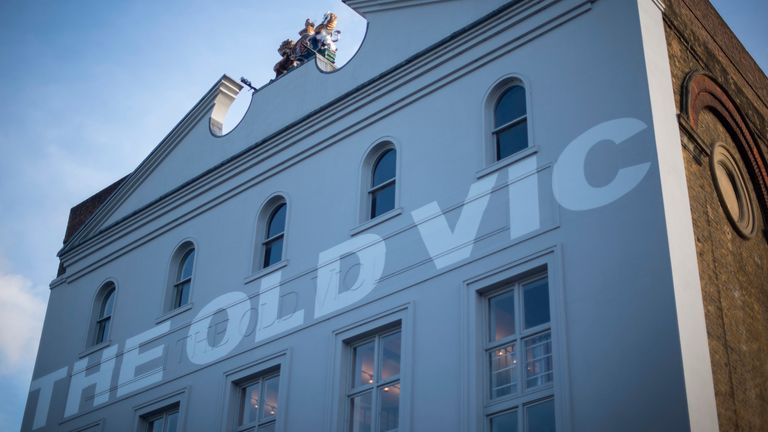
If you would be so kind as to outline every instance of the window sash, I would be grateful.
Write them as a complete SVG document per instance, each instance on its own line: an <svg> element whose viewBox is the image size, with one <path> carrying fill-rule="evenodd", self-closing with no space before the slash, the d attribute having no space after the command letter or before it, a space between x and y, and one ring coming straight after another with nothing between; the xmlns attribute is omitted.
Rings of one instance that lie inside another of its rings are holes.
<svg viewBox="0 0 768 432"><path fill-rule="evenodd" d="M393 177L377 185L375 185L369 188L368 193L371 194L375 193L379 190L384 188L396 182L396 177Z"/></svg>
<svg viewBox="0 0 768 432"><path fill-rule="evenodd" d="M283 258L283 248L281 247L280 259L274 262L270 263L267 260L271 257L266 253L272 250L272 246L273 246L279 242L283 242L284 238L284 232L282 232L262 242L262 268L266 268L282 260Z"/></svg>
<svg viewBox="0 0 768 432"><path fill-rule="evenodd" d="M96 332L94 340L94 344L98 344L103 342L108 339L109 333L109 325L111 322L111 315L98 319L96 323Z"/></svg>
<svg viewBox="0 0 768 432"><path fill-rule="evenodd" d="M495 151L495 156L496 162L518 152L502 157L501 152L501 148L500 135L505 132L517 126L527 122L527 114L522 116L498 127L492 130L493 143ZM529 141L525 143L525 146L520 151L524 150L526 148L531 146Z"/></svg>
<svg viewBox="0 0 768 432"><path fill-rule="evenodd" d="M528 329L524 329L524 306L523 291L525 286L544 279L549 283L548 275L538 275L523 279L499 289L483 294L484 323L483 362L484 377L486 384L485 399L487 404L496 404L502 401L515 400L519 401L529 395L536 394L541 396L541 390L550 395L554 385L554 367L552 367L550 381L530 388L527 387L527 382L530 377L525 373L528 366L526 346L526 341L540 335L549 334L550 353L549 354L550 362L554 361L551 321L553 317L550 313L550 321ZM499 340L493 340L493 330L491 326L491 298L509 292L514 292L515 333ZM505 348L514 343L517 365L515 366L513 391L505 395L495 396L495 389L493 385L494 373L491 360L498 350ZM551 312L551 301L549 305Z"/></svg>
<svg viewBox="0 0 768 432"><path fill-rule="evenodd" d="M379 395L385 387L391 387L396 385L400 385L400 378L402 374L402 369L400 369L400 373L389 377L385 380L381 378L381 362L382 338L402 332L402 328L396 328L391 330L382 332L370 337L365 338L349 345L349 361L351 372L347 375L351 382L347 385L346 398L346 427L348 432L353 430L354 413L352 410L353 400L357 397L361 396L369 392L371 393L371 430L375 432L379 430L381 405L381 399ZM374 341L374 348L373 383L364 383L360 386L354 387L354 375L358 372L355 368L354 354L355 348L371 342ZM400 361L402 366L402 351ZM402 338L400 342L402 350Z"/></svg>
<svg viewBox="0 0 768 432"><path fill-rule="evenodd" d="M521 116L495 128L492 130L492 134L495 135L504 131L521 123L527 119L527 113Z"/></svg>
<svg viewBox="0 0 768 432"><path fill-rule="evenodd" d="M146 426L145 430L148 432L154 432L152 427L154 422L160 421L161 432L166 432L168 429L168 421L169 417L175 414L179 414L180 410L177 408L175 409L169 410L146 418L145 422Z"/></svg>
<svg viewBox="0 0 768 432"><path fill-rule="evenodd" d="M392 178L370 189L369 188L368 196L369 218L372 219L384 214L392 209L387 210L380 213L376 214L376 208L374 205L374 201L379 193L390 187L396 188L396 178ZM393 209L395 208L396 202L396 196L393 200Z"/></svg>
<svg viewBox="0 0 768 432"><path fill-rule="evenodd" d="M184 289L190 290L191 286L191 282L192 278L191 276L174 283L174 288L173 309L178 308L185 305L189 303L189 294L187 291L187 302L181 303L183 296L182 296Z"/></svg>
<svg viewBox="0 0 768 432"><path fill-rule="evenodd" d="M277 413L273 415L269 415L265 413L264 409L266 402L266 382L273 378L280 378L280 373L276 372L260 376L255 379L245 381L241 383L237 384L238 404L239 402L236 425L238 430L257 430L276 422L277 418ZM259 395L259 406L257 409L255 421L246 422L245 418L246 414L245 406L247 394L246 392L247 388L257 384ZM277 409L280 409L278 405Z"/></svg>

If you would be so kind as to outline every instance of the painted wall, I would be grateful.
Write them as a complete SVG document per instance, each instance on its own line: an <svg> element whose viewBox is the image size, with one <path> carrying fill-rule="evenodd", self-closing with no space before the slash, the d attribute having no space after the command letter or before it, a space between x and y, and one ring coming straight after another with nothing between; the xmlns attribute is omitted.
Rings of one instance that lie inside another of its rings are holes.
<svg viewBox="0 0 768 432"><path fill-rule="evenodd" d="M136 430L137 414L168 397L181 402L185 430L225 430L229 377L247 365L281 363L281 403L278 431L337 430L343 390L340 386L342 340L357 330L400 319L404 337L401 431L483 430L484 358L482 347L482 289L530 271L544 268L549 276L555 362L554 390L559 430L685 430L690 427L678 319L672 264L657 147L660 138L641 26L661 25L660 12L652 2L555 0L520 2L432 52L426 53L301 124L65 253L66 275L54 282L23 428L31 431L36 413L43 430L73 430L93 424L104 430ZM509 161L489 167L486 150L487 96L498 82L513 76L528 88L530 149ZM398 147L398 213L376 225L360 227L361 167L368 148L383 139L389 139ZM288 203L285 266L269 274L253 270L257 218L262 204L276 191L284 194ZM227 145L210 139L206 117L177 146L181 163L171 157L147 178L145 197L160 196L176 181L173 168L186 160L199 167L213 166L205 145ZM163 310L171 253L184 240L194 240L197 250L190 309L164 320ZM118 291L110 346L84 356L92 301L100 284L114 278ZM433 17L425 33L434 40L441 22L455 23L456 1L419 6ZM290 99L297 90L288 84L315 71L305 65L267 88ZM242 137L241 149L254 142L259 117L251 112L230 137ZM86 363L101 378L102 391L76 389ZM345 89L342 72L321 76L322 91L331 96ZM111 217L128 214L145 199L127 199ZM280 319L270 327L258 320L276 312ZM276 116L288 115L291 103L275 106ZM51 398L47 416L40 402L49 389ZM346 67L365 69L362 55ZM147 339L139 352L125 349Z"/></svg>

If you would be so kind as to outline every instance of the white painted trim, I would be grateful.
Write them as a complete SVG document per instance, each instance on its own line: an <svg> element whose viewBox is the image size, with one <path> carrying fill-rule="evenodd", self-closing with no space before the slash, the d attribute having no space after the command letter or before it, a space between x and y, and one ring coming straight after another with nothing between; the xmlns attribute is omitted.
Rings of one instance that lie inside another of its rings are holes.
<svg viewBox="0 0 768 432"><path fill-rule="evenodd" d="M94 232L108 215L100 216L102 212L112 213L113 200L123 200L117 196L128 186L124 184L91 219L86 225L59 253L66 266L83 255L89 255L102 246L110 243L114 237L147 223L146 218L154 218L166 211L168 206L176 206L193 196L200 195L202 187L217 185L220 179L231 176L234 171L242 171L277 154L284 154L284 150L298 141L331 126L338 126L337 120L343 118L354 118L353 114L363 106L391 94L398 88L409 85L426 71L459 58L454 51L436 49L428 55L424 55L404 67L389 71L383 76L339 101L327 105L315 113L304 118L297 124L280 131L257 147L248 149L205 175L201 176L182 189L173 192L135 214L130 215L98 232ZM450 72L411 93L405 94L395 103L388 104L364 120L355 123L355 127L347 128L343 131L327 130L328 139L314 139L313 150L298 152L276 169L281 170L351 135L357 131L435 91L453 81L472 72L541 36L591 9L593 0L545 0L525 3L511 8L470 30L463 38L465 46L472 47L508 31L510 27L537 16L536 23L530 28L521 28L510 34L511 40L501 40L488 50L469 59L469 49L463 53L464 63L451 68ZM133 182L134 178L165 144L161 144L137 169L126 182ZM270 169L263 169L264 176L275 175Z"/></svg>
<svg viewBox="0 0 768 432"><path fill-rule="evenodd" d="M649 92L654 138L658 160L670 259L672 281L675 299L690 430L698 432L719 430L712 372L695 242L683 155L678 145L668 145L681 142L674 98L674 90L662 12L655 4L646 0L638 0L639 16Z"/></svg>

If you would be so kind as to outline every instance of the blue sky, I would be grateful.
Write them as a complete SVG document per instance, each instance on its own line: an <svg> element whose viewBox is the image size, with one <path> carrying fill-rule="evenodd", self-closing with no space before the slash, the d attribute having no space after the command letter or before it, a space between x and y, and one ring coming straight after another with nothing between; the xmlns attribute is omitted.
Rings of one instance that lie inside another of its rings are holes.
<svg viewBox="0 0 768 432"><path fill-rule="evenodd" d="M65 229L69 208L132 170L224 72L237 79L243 75L259 86L273 77L272 67L279 59L275 49L283 39L295 36L307 16L319 21L326 10L337 12L343 37L339 44L339 63L351 58L364 35L365 22L339 1L321 0L212 2L195 0L108 2L88 0L69 2L46 0L3 0L0 4L0 108L0 204L0 408L0 431L18 430L25 400L48 294L47 285L55 275L58 251ZM762 67L768 71L768 3L762 0L738 1L720 0L713 2ZM231 117L244 110L247 98L237 101Z"/></svg>

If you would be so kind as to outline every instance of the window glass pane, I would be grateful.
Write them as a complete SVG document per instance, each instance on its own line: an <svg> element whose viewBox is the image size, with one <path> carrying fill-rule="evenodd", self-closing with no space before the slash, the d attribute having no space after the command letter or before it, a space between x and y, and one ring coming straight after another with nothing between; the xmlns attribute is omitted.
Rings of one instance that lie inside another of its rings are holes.
<svg viewBox="0 0 768 432"><path fill-rule="evenodd" d="M179 307L187 304L189 300L189 294L191 282L187 281L180 284L176 286L176 300L175 307Z"/></svg>
<svg viewBox="0 0 768 432"><path fill-rule="evenodd" d="M395 204L395 184L393 183L371 193L371 218L374 218L393 209Z"/></svg>
<svg viewBox="0 0 768 432"><path fill-rule="evenodd" d="M372 420L371 416L372 412L372 392L369 391L361 395L351 398L351 426L350 428L352 432L370 432L372 429Z"/></svg>
<svg viewBox="0 0 768 432"><path fill-rule="evenodd" d="M264 257L264 261L263 265L265 268L270 266L278 262L282 259L283 237L280 237L265 244Z"/></svg>
<svg viewBox="0 0 768 432"><path fill-rule="evenodd" d="M102 304L102 308L100 318L107 316L111 316L113 308L114 303L114 299L115 289L111 289L105 297Z"/></svg>
<svg viewBox="0 0 768 432"><path fill-rule="evenodd" d="M272 417L277 415L278 407L279 376L275 376L266 380L264 384L264 410L262 416L263 419Z"/></svg>
<svg viewBox="0 0 768 432"><path fill-rule="evenodd" d="M546 384L551 382L553 378L552 363L552 356L551 333L547 332L526 339L524 340L526 363L526 388L531 388Z"/></svg>
<svg viewBox="0 0 768 432"><path fill-rule="evenodd" d="M164 432L162 431L163 425L163 418L161 417L159 418L153 419L149 421L148 420L147 431L150 432Z"/></svg>
<svg viewBox="0 0 768 432"><path fill-rule="evenodd" d="M194 263L195 250L192 249L186 252L181 261L177 281L183 280L192 276L193 265Z"/></svg>
<svg viewBox="0 0 768 432"><path fill-rule="evenodd" d="M242 389L241 394L241 406L240 425L251 424L257 421L260 402L260 381L249 385Z"/></svg>
<svg viewBox="0 0 768 432"><path fill-rule="evenodd" d="M495 110L495 119L494 128L497 128L517 119L526 114L525 89L521 86L514 86L504 92L498 101Z"/></svg>
<svg viewBox="0 0 768 432"><path fill-rule="evenodd" d="M286 209L288 207L284 204L280 204L277 208L273 210L269 220L266 238L270 238L280 233L284 232L285 228L286 214Z"/></svg>
<svg viewBox="0 0 768 432"><path fill-rule="evenodd" d="M525 285L523 288L524 316L525 328L529 328L550 322L549 293L547 279L541 279Z"/></svg>
<svg viewBox="0 0 768 432"><path fill-rule="evenodd" d="M490 299L490 322L491 340L501 340L507 337L515 334L515 300L514 291L509 291L495 296Z"/></svg>
<svg viewBox="0 0 768 432"><path fill-rule="evenodd" d="M169 414L166 420L166 432L177 432L178 426L178 421L179 413L180 412L176 411L174 412Z"/></svg>
<svg viewBox="0 0 768 432"><path fill-rule="evenodd" d="M395 177L396 171L396 154L394 150L390 149L385 151L376 162L373 172L371 187L374 187L386 181Z"/></svg>
<svg viewBox="0 0 768 432"><path fill-rule="evenodd" d="M104 342L108 337L109 330L110 324L111 319L105 319L98 322L97 327L97 334L95 342L96 344Z"/></svg>
<svg viewBox="0 0 768 432"><path fill-rule="evenodd" d="M400 374L400 369L401 332L398 332L393 334L388 335L381 338L381 356L380 360L381 368L381 380L387 380Z"/></svg>
<svg viewBox="0 0 768 432"><path fill-rule="evenodd" d="M497 159L500 160L518 152L528 147L527 126L527 121L522 121L513 126L499 131L495 133L496 137L497 151Z"/></svg>
<svg viewBox="0 0 768 432"><path fill-rule="evenodd" d="M516 344L514 343L506 346L494 349L490 351L491 375L491 397L496 398L508 395L517 392L518 372L518 362Z"/></svg>
<svg viewBox="0 0 768 432"><path fill-rule="evenodd" d="M518 432L518 423L517 410L504 413L491 418L491 432Z"/></svg>
<svg viewBox="0 0 768 432"><path fill-rule="evenodd" d="M374 342L371 341L362 345L355 347L353 351L354 365L353 386L356 388L362 385L366 385L374 383Z"/></svg>
<svg viewBox="0 0 768 432"><path fill-rule="evenodd" d="M399 411L400 389L400 384L398 383L393 385L384 387L380 389L379 397L381 406L379 416L379 432L397 431L399 423Z"/></svg>
<svg viewBox="0 0 768 432"><path fill-rule="evenodd" d="M526 413L527 425L526 432L556 432L555 423L554 402L553 398L549 400L526 407Z"/></svg>

